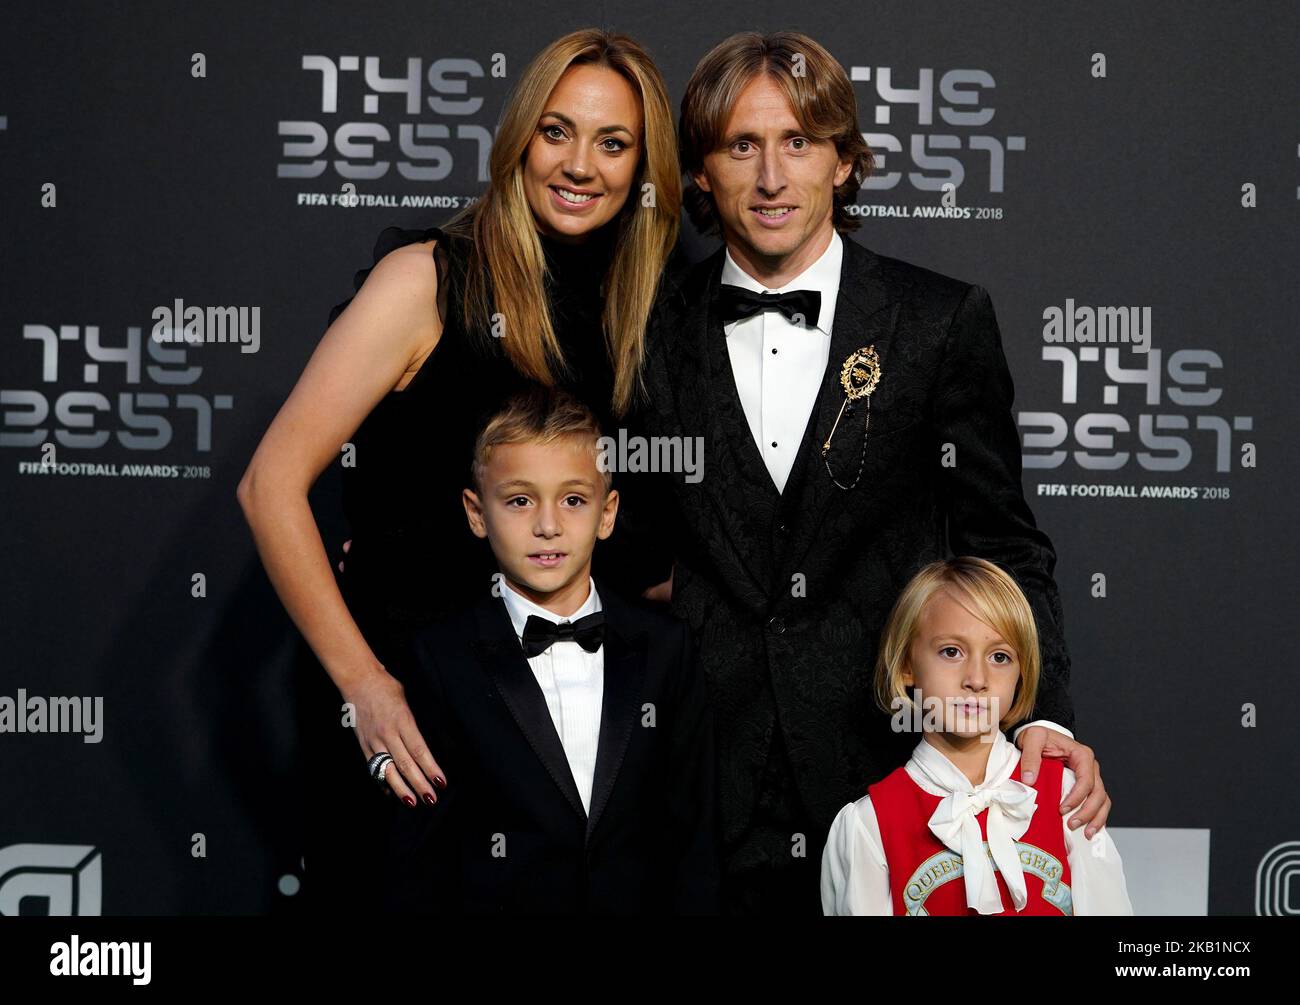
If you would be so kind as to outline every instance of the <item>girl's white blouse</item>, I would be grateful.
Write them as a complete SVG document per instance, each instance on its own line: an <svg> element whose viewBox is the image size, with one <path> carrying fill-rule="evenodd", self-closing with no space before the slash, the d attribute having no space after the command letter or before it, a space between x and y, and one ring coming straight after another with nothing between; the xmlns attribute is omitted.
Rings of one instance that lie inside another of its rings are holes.
<svg viewBox="0 0 1300 1005"><path fill-rule="evenodd" d="M894 913L887 865L877 818L868 794L842 808L832 824L822 858L821 895L824 915L890 915ZM1119 853L1105 827L1086 840L1082 828L1070 830L1067 816L1060 816L1071 877L1071 892L1074 915L1133 915ZM1020 751L998 730L982 784L973 787L963 772L923 738L904 769L923 790L944 798L954 791L974 792L1006 782L1019 760ZM1061 793L1062 802L1076 780L1068 766L1063 772ZM1035 806L1035 812L1049 812L1046 806ZM919 759L923 759L928 770L923 770Z"/></svg>

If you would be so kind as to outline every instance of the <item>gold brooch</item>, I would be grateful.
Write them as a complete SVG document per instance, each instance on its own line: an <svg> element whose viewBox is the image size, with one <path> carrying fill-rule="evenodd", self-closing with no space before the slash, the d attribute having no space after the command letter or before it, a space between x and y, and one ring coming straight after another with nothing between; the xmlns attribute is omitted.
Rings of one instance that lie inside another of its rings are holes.
<svg viewBox="0 0 1300 1005"><path fill-rule="evenodd" d="M828 474L837 486L845 491L854 488L861 476L865 463L866 440L870 413L870 396L878 385L881 375L881 369L878 356L873 345L858 349L847 357L841 368L840 382L845 394L845 399L821 451ZM866 417L864 421L863 446L858 472L853 482L846 486L840 483L832 472L827 458L834 433L849 402L866 398Z"/></svg>

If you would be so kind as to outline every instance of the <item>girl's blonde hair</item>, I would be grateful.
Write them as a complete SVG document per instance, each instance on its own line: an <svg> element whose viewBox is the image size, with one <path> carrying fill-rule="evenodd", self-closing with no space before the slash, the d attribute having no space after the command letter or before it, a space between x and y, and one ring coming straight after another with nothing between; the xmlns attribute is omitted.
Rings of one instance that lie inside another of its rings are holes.
<svg viewBox="0 0 1300 1005"><path fill-rule="evenodd" d="M553 41L526 67L507 103L490 154L488 187L481 199L456 215L446 229L472 239L464 304L466 327L486 332L493 312L503 315L509 328L501 343L516 369L527 378L551 387L567 366L556 335L544 285L545 257L524 188L523 167L539 119L556 84L572 64L605 66L622 75L639 95L643 114L642 150L628 200L616 220L615 251L605 277L604 333L614 373L612 413L622 417L640 389L647 321L680 224L681 180L672 110L663 77L646 51L628 36L599 29L581 29ZM647 201L642 194L647 183L654 197Z"/></svg>
<svg viewBox="0 0 1300 1005"><path fill-rule="evenodd" d="M946 591L971 614L994 629L1016 652L1021 673L1012 705L1001 718L999 725L1003 729L1030 716L1035 703L1041 668L1036 622L1027 600L1013 577L996 565L981 558L966 556L933 562L921 569L904 589L892 609L883 633L876 661L874 687L876 704L888 714L896 712L895 699L916 705L901 677L909 665L909 650L916 637L924 607L939 591Z"/></svg>

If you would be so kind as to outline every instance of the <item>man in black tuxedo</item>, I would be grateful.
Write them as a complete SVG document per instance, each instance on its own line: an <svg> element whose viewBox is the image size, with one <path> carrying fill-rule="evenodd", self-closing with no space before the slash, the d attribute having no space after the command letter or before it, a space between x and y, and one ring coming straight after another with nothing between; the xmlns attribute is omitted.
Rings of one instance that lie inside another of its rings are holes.
<svg viewBox="0 0 1300 1005"><path fill-rule="evenodd" d="M619 504L610 471L598 465L600 431L590 410L563 391L539 389L513 397L477 438L474 487L464 492L470 528L489 541L501 571L492 594L416 634L405 684L409 704L446 777L433 806L394 813L380 875L386 911L422 914L583 914L616 915L717 913L719 868L712 723L688 628L664 612L631 605L590 573L593 546L612 532Z"/></svg>
<svg viewBox="0 0 1300 1005"><path fill-rule="evenodd" d="M917 737L895 731L872 703L871 684L879 633L901 588L919 567L951 552L989 558L1013 574L1032 603L1040 633L1043 671L1035 717L1015 732L1028 782L1042 755L1066 756L1079 781L1066 803L1090 831L1103 826L1110 807L1091 749L1075 741L1053 547L1023 500L1019 436L1010 411L1014 391L986 290L874 252L842 236L858 224L845 210L873 163L858 126L852 85L840 64L807 35L733 35L703 58L687 86L680 125L688 210L701 231L720 230L726 247L692 268L661 301L645 363L648 401L636 419L637 432L649 437L703 438L704 474L674 472L651 509L672 519L659 533L675 550L670 602L696 636L716 716L727 908L736 913L819 913L818 868L828 826L837 811L906 759ZM870 383L876 367L879 379L869 395L848 397Z"/></svg>

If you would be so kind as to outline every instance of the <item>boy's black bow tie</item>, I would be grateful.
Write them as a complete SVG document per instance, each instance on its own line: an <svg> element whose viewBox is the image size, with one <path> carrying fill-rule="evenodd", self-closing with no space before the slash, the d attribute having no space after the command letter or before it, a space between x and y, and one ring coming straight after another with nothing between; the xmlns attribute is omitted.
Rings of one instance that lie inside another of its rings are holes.
<svg viewBox="0 0 1300 1005"><path fill-rule="evenodd" d="M817 290L794 290L781 293L760 293L738 286L722 284L720 288L719 309L724 324L734 320L748 318L764 310L777 309L793 323L802 323L810 327L815 327L820 313L821 295Z"/></svg>
<svg viewBox="0 0 1300 1005"><path fill-rule="evenodd" d="M586 652L593 653L602 645L604 632L604 612L598 611L574 621L566 621L559 624L531 614L526 621L522 638L522 644L526 657L531 658L544 652L556 641L576 641Z"/></svg>

